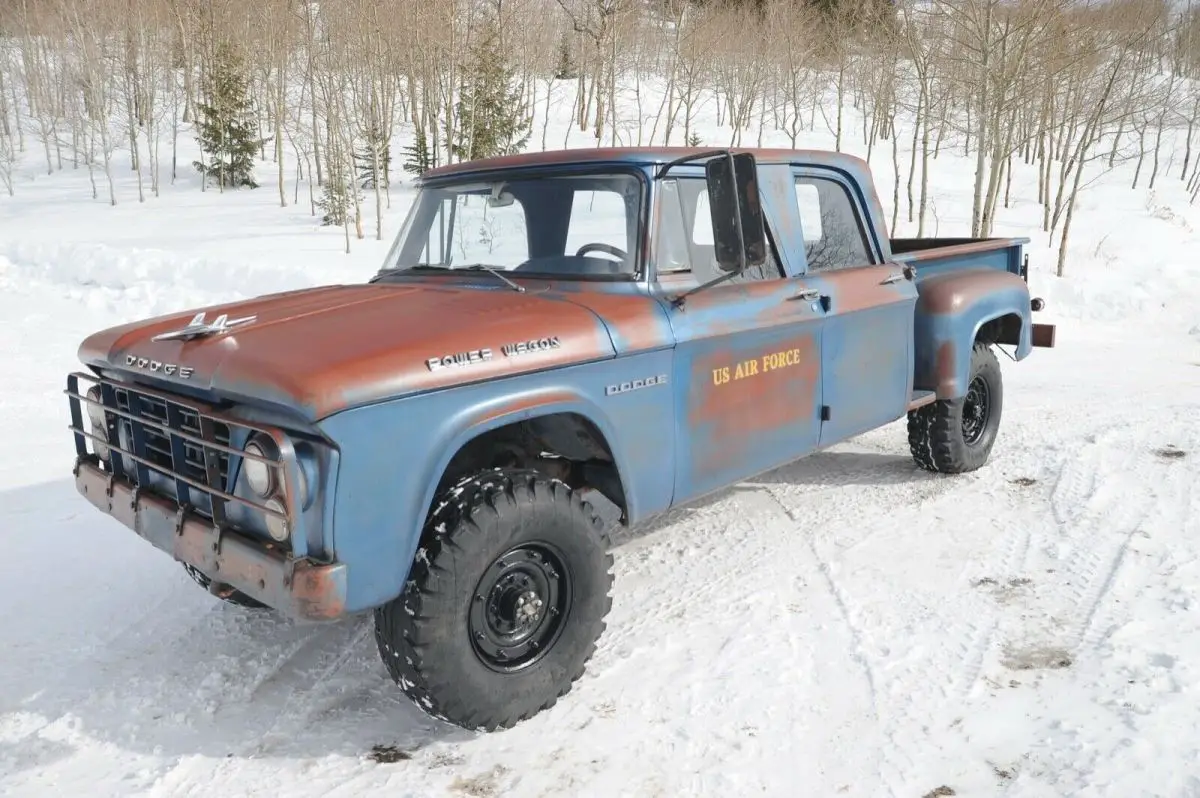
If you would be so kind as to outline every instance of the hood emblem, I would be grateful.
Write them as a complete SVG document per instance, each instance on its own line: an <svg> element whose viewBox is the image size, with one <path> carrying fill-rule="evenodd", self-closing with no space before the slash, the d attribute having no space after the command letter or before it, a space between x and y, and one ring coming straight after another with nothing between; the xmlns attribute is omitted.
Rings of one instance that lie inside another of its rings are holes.
<svg viewBox="0 0 1200 798"><path fill-rule="evenodd" d="M152 373L161 373L167 376L178 376L183 379L190 379L194 372L194 367L160 361L136 355L130 354L125 357L125 363L127 367L147 370Z"/></svg>
<svg viewBox="0 0 1200 798"><path fill-rule="evenodd" d="M199 312L185 327L153 336L151 340L155 342L169 340L190 340L199 337L226 333L235 327L255 321L257 316L249 316L236 319L229 319L226 313L218 316L210 323L205 321L205 312Z"/></svg>

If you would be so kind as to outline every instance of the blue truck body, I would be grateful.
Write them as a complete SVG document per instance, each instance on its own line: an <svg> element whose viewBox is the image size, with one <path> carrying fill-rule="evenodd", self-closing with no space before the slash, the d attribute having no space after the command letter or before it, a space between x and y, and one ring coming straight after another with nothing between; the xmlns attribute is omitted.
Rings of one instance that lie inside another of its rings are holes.
<svg viewBox="0 0 1200 798"><path fill-rule="evenodd" d="M306 289L152 319L96 333L81 344L80 359L90 369L67 378L79 489L91 502L185 564L196 579L218 595L308 620L330 620L402 601L437 515L462 479L504 468L533 470L575 490L596 489L619 507L629 525L907 415L915 460L929 470L969 471L986 461L999 419L998 367L989 366L990 347L1007 344L1015 361L1054 343L1054 327L1033 322L1023 239L891 239L865 162L825 151L756 150L739 162L753 203L739 218L739 246L754 238L757 213L766 254L733 269L714 260L730 205L721 205L709 165L744 153L641 148L540 153L458 164L429 172L383 269L369 284ZM472 268L422 267L438 220L472 205L454 200L458 191L486 194L489 208L523 208L530 258L523 263ZM628 211L610 262L569 251L563 205L594 185L610 189ZM685 218L703 218L684 197L709 191L714 245L675 240ZM973 413L988 432L973 445L967 431ZM250 469L268 481L274 490L264 497L252 486ZM941 454L932 441L948 434L954 446Z"/></svg>

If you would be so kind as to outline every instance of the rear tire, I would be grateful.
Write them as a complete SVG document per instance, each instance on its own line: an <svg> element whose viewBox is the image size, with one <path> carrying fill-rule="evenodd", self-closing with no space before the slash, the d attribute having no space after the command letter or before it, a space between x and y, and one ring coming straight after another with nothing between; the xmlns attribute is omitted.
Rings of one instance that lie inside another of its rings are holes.
<svg viewBox="0 0 1200 798"><path fill-rule="evenodd" d="M966 395L952 400L939 400L908 413L908 436L911 455L920 467L936 473L963 473L979 469L987 462L998 432L1003 407L1003 386L999 362L987 343L977 342L973 347Z"/></svg>
<svg viewBox="0 0 1200 798"><path fill-rule="evenodd" d="M489 731L510 727L554 705L581 676L603 630L611 606L612 562L603 523L589 504L565 484L532 471L495 469L465 477L442 494L429 518L403 594L375 611L376 638L380 656L393 679L417 706L434 717L465 728Z"/></svg>

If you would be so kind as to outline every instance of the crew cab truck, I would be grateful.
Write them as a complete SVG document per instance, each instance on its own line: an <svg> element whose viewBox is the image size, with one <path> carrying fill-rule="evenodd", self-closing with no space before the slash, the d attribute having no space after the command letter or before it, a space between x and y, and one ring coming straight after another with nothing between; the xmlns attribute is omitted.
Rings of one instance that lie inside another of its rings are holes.
<svg viewBox="0 0 1200 798"><path fill-rule="evenodd" d="M79 346L82 369L66 379L77 488L90 502L181 563L196 581L226 601L318 622L373 610L379 655L401 690L432 716L475 730L508 727L553 705L582 673L605 627L613 576L605 527L587 496L600 493L620 509L620 522L630 525L904 416L915 463L933 472L958 473L983 467L996 440L1004 394L995 348L1008 346L1015 361L1054 343L1054 326L1033 323L1023 239L890 239L866 163L847 155L806 151L618 148L547 152L453 164L425 172L405 222L378 273L363 284L308 288L164 316L94 333Z"/></svg>

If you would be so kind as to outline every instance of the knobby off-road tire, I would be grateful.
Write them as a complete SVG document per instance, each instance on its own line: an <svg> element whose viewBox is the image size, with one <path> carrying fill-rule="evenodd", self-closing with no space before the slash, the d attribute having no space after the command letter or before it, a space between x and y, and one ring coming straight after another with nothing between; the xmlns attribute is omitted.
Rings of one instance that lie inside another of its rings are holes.
<svg viewBox="0 0 1200 798"><path fill-rule="evenodd" d="M222 595L214 594L223 601L249 609L263 610L271 608L246 594L230 587L228 592ZM183 568L193 580L207 591L211 593L212 580L207 576L189 564L184 563Z"/></svg>
<svg viewBox="0 0 1200 798"><path fill-rule="evenodd" d="M589 504L565 484L532 471L494 469L464 478L440 497L428 519L405 590L399 597L375 611L375 634L380 655L388 671L407 696L429 715L468 729L491 731L511 726L554 705L581 676L603 630L611 606L612 564L603 523ZM515 644L499 654L503 643Z"/></svg>
<svg viewBox="0 0 1200 798"><path fill-rule="evenodd" d="M908 437L911 454L918 465L928 471L953 474L973 471L983 466L989 458L1000 424L1003 401L1003 387L999 362L988 343L977 343L973 346L966 396L951 400L940 400L907 413Z"/></svg>

